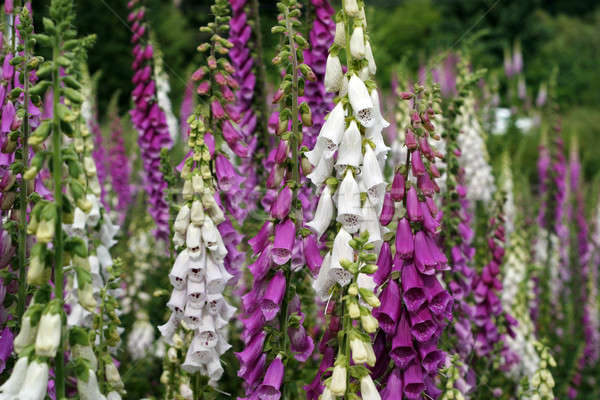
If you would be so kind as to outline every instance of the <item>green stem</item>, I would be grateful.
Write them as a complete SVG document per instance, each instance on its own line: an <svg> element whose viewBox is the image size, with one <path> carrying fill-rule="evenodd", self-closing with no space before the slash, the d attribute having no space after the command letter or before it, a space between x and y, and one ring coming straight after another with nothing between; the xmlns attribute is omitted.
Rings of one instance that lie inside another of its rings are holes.
<svg viewBox="0 0 600 400"><path fill-rule="evenodd" d="M62 214L63 192L62 194L63 171L61 150L62 142L62 133L60 127L60 120L58 114L58 105L60 101L60 84L59 67L56 61L60 54L58 46L61 38L57 38L53 47L53 58L54 62L53 81L53 143L52 172L54 184L54 200L57 211L55 224L54 249L54 274L55 296L60 303L60 309L62 313L64 305L63 292L63 245ZM65 397L64 351L64 334L60 342L55 361L55 379L56 399L61 400Z"/></svg>
<svg viewBox="0 0 600 400"><path fill-rule="evenodd" d="M259 6L259 0L252 0L252 16L254 20L254 28L256 43L255 42L256 60L258 64L257 72L258 72L257 92L259 112L261 114L261 118L259 118L260 132L265 133L259 138L260 146L264 150L267 144L266 137L268 131L266 122L270 113L267 98L266 82L267 82L266 64L263 59L263 42L261 28Z"/></svg>
<svg viewBox="0 0 600 400"><path fill-rule="evenodd" d="M18 245L19 282L17 304L17 320L20 321L24 312L27 290L26 273L27 255L26 257L27 245L27 234L26 230L27 222L27 207L28 203L27 186L27 181L21 177L19 197L20 199L20 210L19 219L20 217ZM21 142L22 150L23 172L28 169L29 148L28 144L29 130L29 114L28 110L29 100L28 58L27 37L25 37L24 44L24 54L26 58L23 63L24 89L24 110L25 110L22 127Z"/></svg>

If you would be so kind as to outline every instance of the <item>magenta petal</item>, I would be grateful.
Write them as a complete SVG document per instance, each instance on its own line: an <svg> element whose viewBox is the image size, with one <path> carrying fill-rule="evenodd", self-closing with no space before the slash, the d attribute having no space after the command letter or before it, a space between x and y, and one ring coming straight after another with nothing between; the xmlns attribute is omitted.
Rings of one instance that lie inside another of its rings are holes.
<svg viewBox="0 0 600 400"><path fill-rule="evenodd" d="M398 324L397 329L393 337L390 355L399 368L403 369L417 356L413 346L413 341L411 331L406 313L403 313Z"/></svg>
<svg viewBox="0 0 600 400"><path fill-rule="evenodd" d="M380 298L381 303L380 307L374 309L373 314L378 320L380 326L384 332L390 335L396 331L396 325L400 312L401 301L400 296L400 289L395 280L390 280L388 284L382 292Z"/></svg>
<svg viewBox="0 0 600 400"><path fill-rule="evenodd" d="M279 269L270 281L263 298L261 302L261 311L264 317L268 322L275 318L280 309L280 305L286 290L286 279L283 272Z"/></svg>
<svg viewBox="0 0 600 400"><path fill-rule="evenodd" d="M282 265L289 261L291 257L296 234L295 225L293 221L289 219L277 225L275 229L275 235L274 242L271 254L272 254L272 260L278 265Z"/></svg>

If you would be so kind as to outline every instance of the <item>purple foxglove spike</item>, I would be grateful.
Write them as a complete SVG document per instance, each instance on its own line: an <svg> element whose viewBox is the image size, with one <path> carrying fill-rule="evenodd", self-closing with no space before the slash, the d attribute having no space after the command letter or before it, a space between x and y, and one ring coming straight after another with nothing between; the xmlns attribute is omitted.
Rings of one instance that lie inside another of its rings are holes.
<svg viewBox="0 0 600 400"><path fill-rule="evenodd" d="M384 199L380 217L380 221L381 225L386 226L392 221L395 212L394 201L393 201L390 193L386 193Z"/></svg>
<svg viewBox="0 0 600 400"><path fill-rule="evenodd" d="M244 375L249 371L255 367L256 362L261 354L266 336L266 332L260 332L260 333L252 337L251 341L248 343L242 352L235 353L240 363L240 369L238 372L238 377Z"/></svg>
<svg viewBox="0 0 600 400"><path fill-rule="evenodd" d="M373 277L375 282L380 285L387 279L391 271L392 267L392 256L390 247L388 242L384 242L380 250L377 262L378 269L375 273Z"/></svg>
<svg viewBox="0 0 600 400"><path fill-rule="evenodd" d="M391 357L399 368L404 369L415 359L416 355L413 345L413 340L409 323L406 313L404 312L401 317L394 336L393 335L390 355Z"/></svg>
<svg viewBox="0 0 600 400"><path fill-rule="evenodd" d="M261 310L266 320L270 321L275 318L280 309L280 305L286 290L286 279L282 270L278 270L274 275L265 291L264 297L261 302Z"/></svg>
<svg viewBox="0 0 600 400"><path fill-rule="evenodd" d="M426 170L422 160L421 157L419 150L417 150L412 153L411 161L412 169L413 176L414 175L418 177L422 175L426 174Z"/></svg>
<svg viewBox="0 0 600 400"><path fill-rule="evenodd" d="M402 276L401 283L402 281L403 298L407 309L412 312L417 311L427 300L424 290L424 283L421 276L417 271L413 263L407 262L402 268Z"/></svg>
<svg viewBox="0 0 600 400"><path fill-rule="evenodd" d="M254 278L255 282L263 279L271 268L272 254L272 245L268 245L261 253L254 263L250 264L248 267Z"/></svg>
<svg viewBox="0 0 600 400"><path fill-rule="evenodd" d="M405 191L405 176L399 170L395 175L392 183L392 187L390 193L391 197L394 201L399 202L403 200Z"/></svg>
<svg viewBox="0 0 600 400"><path fill-rule="evenodd" d="M417 399L421 398L421 394L425 388L423 377L423 372L421 366L417 363L413 361L404 372L403 377L404 393L407 399Z"/></svg>
<svg viewBox="0 0 600 400"><path fill-rule="evenodd" d="M401 299L400 298L400 289L395 280L390 280L388 284L380 295L381 306L373 310L374 317L378 319L379 325L385 333L390 335L394 333L396 329L396 325L400 312Z"/></svg>
<svg viewBox="0 0 600 400"><path fill-rule="evenodd" d="M415 240L413 237L412 230L409 222L407 218L402 218L398 223L397 227L395 244L397 253L400 257L408 259L412 257L415 249Z"/></svg>
<svg viewBox="0 0 600 400"><path fill-rule="evenodd" d="M296 228L294 223L290 218L281 223L275 227L275 236L272 251L271 253L273 262L274 262L278 265L282 265L288 262L292 255L292 251L296 235Z"/></svg>
<svg viewBox="0 0 600 400"><path fill-rule="evenodd" d="M286 185L279 193L276 199L273 203L271 207L270 213L271 217L281 220L285 219L289 213L291 207L292 195L292 190Z"/></svg>
<svg viewBox="0 0 600 400"><path fill-rule="evenodd" d="M423 222L423 216L422 212L418 198L416 188L413 186L411 186L407 194L406 205L408 218L409 218L411 222Z"/></svg>
<svg viewBox="0 0 600 400"><path fill-rule="evenodd" d="M323 261L323 258L320 253L315 235L311 235L303 239L303 244L304 256L306 263L314 277L317 275Z"/></svg>
<svg viewBox="0 0 600 400"><path fill-rule="evenodd" d="M433 274L435 272L434 268L437 264L437 262L428 243L426 234L421 231L418 231L415 236L414 242L415 252L415 264L421 273L429 275Z"/></svg>
<svg viewBox="0 0 600 400"><path fill-rule="evenodd" d="M403 400L403 390L402 373L399 368L395 368L388 377L385 387L381 393L382 400Z"/></svg>
<svg viewBox="0 0 600 400"><path fill-rule="evenodd" d="M306 331L302 325L301 325L296 328L288 328L288 334L290 338L290 346L291 350L295 353L294 356L295 359L300 362L306 362L313 352L315 347L313 339L306 332Z"/></svg>
<svg viewBox="0 0 600 400"><path fill-rule="evenodd" d="M283 363L279 357L276 357L271 363L267 369L262 384L258 387L257 392L258 398L260 399L279 400L281 396L281 392L279 390L281 386L285 372Z"/></svg>
<svg viewBox="0 0 600 400"><path fill-rule="evenodd" d="M423 307L416 312L410 313L411 325L411 332L414 338L421 343L429 340L433 337L436 332L437 328L432 315L427 307Z"/></svg>
<svg viewBox="0 0 600 400"><path fill-rule="evenodd" d="M437 371L437 369L444 360L444 353L437 348L437 341L435 339L424 343L420 343L418 347L418 352L421 360L421 364L427 373L433 373Z"/></svg>

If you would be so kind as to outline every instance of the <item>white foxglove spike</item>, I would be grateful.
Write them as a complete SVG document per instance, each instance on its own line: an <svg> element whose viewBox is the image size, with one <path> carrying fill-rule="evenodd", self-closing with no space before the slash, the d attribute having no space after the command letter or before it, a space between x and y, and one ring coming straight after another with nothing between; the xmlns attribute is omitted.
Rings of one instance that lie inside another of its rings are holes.
<svg viewBox="0 0 600 400"><path fill-rule="evenodd" d="M341 223L346 230L351 233L355 233L359 228L362 215L360 193L358 185L353 175L352 171L348 170L341 184L338 189L337 204L338 214L336 220Z"/></svg>
<svg viewBox="0 0 600 400"><path fill-rule="evenodd" d="M383 242L381 234L380 224L378 215L377 210L377 206L372 204L370 200L364 202L362 211L363 213L360 229L361 234L365 231L369 233L368 243L374 243L375 249L379 249Z"/></svg>
<svg viewBox="0 0 600 400"><path fill-rule="evenodd" d="M167 306L179 319L183 318L184 309L186 304L187 294L186 290L178 290L174 289L168 302Z"/></svg>
<svg viewBox="0 0 600 400"><path fill-rule="evenodd" d="M199 327L203 312L202 308L195 307L188 303L185 310L184 315L184 321L188 328L192 329L196 329Z"/></svg>
<svg viewBox="0 0 600 400"><path fill-rule="evenodd" d="M346 167L351 166L357 168L359 167L362 161L362 140L360 132L355 121L351 121L350 125L345 132L339 147L336 164L335 164L338 174L342 174Z"/></svg>
<svg viewBox="0 0 600 400"><path fill-rule="evenodd" d="M345 47L346 43L346 40L345 25L343 21L336 22L336 26L334 38L334 43L338 45L338 46Z"/></svg>
<svg viewBox="0 0 600 400"><path fill-rule="evenodd" d="M357 75L353 74L350 79L348 85L348 97L353 110L354 115L359 122L365 127L369 127L376 123L375 116L376 116L371 98L364 83Z"/></svg>
<svg viewBox="0 0 600 400"><path fill-rule="evenodd" d="M186 290L187 298L187 305L197 308L203 308L206 296L206 285L204 281L196 282L188 280L187 285L187 292Z"/></svg>
<svg viewBox="0 0 600 400"><path fill-rule="evenodd" d="M337 104L329 114L318 135L317 141L325 141L326 146L322 154L327 158L331 158L337 149L345 130L345 111L342 102L338 102Z"/></svg>
<svg viewBox="0 0 600 400"><path fill-rule="evenodd" d="M0 398L12 399L17 395L19 391L22 387L26 376L28 364L29 361L27 357L22 357L17 360L14 366L12 372L10 376L4 383L0 388Z"/></svg>
<svg viewBox="0 0 600 400"><path fill-rule="evenodd" d="M331 176L331 173L333 169L333 158L322 157L319 161L316 167L307 177L317 187L323 184L327 178Z"/></svg>
<svg viewBox="0 0 600 400"><path fill-rule="evenodd" d="M205 250L203 249L201 256L194 260L188 258L185 265L187 270L187 277L189 281L199 282L203 282L205 278L206 262L207 255Z"/></svg>
<svg viewBox="0 0 600 400"><path fill-rule="evenodd" d="M329 278L329 273L331 261L331 254L329 251L325 256L323 260L322 264L317 277L314 283L313 282L313 287L317 295L324 301L326 300L329 294L330 288L334 285L335 281Z"/></svg>
<svg viewBox="0 0 600 400"><path fill-rule="evenodd" d="M351 36L350 43L350 52L353 58L357 60L363 59L365 56L365 45L364 32L362 26L356 26L353 31Z"/></svg>
<svg viewBox="0 0 600 400"><path fill-rule="evenodd" d="M349 241L352 240L352 236L342 227L334 239L331 260L331 264L329 272L329 278L335 281L342 286L348 285L352 280L353 275L350 272L343 268L340 262L346 260L344 261L354 262L354 249L350 246Z"/></svg>
<svg viewBox="0 0 600 400"><path fill-rule="evenodd" d="M61 338L62 326L61 314L48 312L47 313L43 313L40 319L38 333L36 336L35 347L35 354L42 357L55 357Z"/></svg>
<svg viewBox="0 0 600 400"><path fill-rule="evenodd" d="M334 208L331 192L328 185L326 185L321 194L314 216L313 220L306 224L307 227L317 235L317 239L321 237L329 225L333 216Z"/></svg>
<svg viewBox="0 0 600 400"><path fill-rule="evenodd" d="M326 69L324 79L324 83L326 91L330 93L336 93L341 89L344 73L343 74L341 63L338 56L329 54L326 63Z"/></svg>
<svg viewBox="0 0 600 400"><path fill-rule="evenodd" d="M34 360L28 365L25 378L23 382L22 387L15 399L32 400L42 400L46 397L49 369L46 363Z"/></svg>
<svg viewBox="0 0 600 400"><path fill-rule="evenodd" d="M175 314L172 314L169 319L164 325L158 326L159 331L167 344L173 345L173 338L175 333L178 326L178 320Z"/></svg>
<svg viewBox="0 0 600 400"><path fill-rule="evenodd" d="M382 126L382 128L386 128L390 126L389 122L385 120L381 112L381 107L378 90L374 89L372 89L370 95L374 110L376 120L376 124Z"/></svg>
<svg viewBox="0 0 600 400"><path fill-rule="evenodd" d="M372 203L377 205L383 202L383 198L385 194L385 182L375 154L370 146L366 146L360 178L367 192L367 194Z"/></svg>
<svg viewBox="0 0 600 400"><path fill-rule="evenodd" d="M202 252L201 248L201 244L202 228L198 227L194 225L189 225L187 230L186 239L186 244L190 258L195 259L199 258Z"/></svg>
<svg viewBox="0 0 600 400"><path fill-rule="evenodd" d="M180 234L185 235L187 228L190 223L190 208L185 205L180 208L174 223L173 224L173 229L175 229L175 232L179 232Z"/></svg>
<svg viewBox="0 0 600 400"><path fill-rule="evenodd" d="M377 70L377 68L370 43L367 40L365 48L365 57L368 62L368 68L371 75L375 75Z"/></svg>
<svg viewBox="0 0 600 400"><path fill-rule="evenodd" d="M188 264L189 258L187 250L184 250L178 255L170 272L168 276L171 284L176 290L181 290L185 288L186 280L188 272Z"/></svg>
<svg viewBox="0 0 600 400"><path fill-rule="evenodd" d="M202 226L204 222L204 208L201 201L199 200L194 200L190 211L190 219L193 224L198 226Z"/></svg>

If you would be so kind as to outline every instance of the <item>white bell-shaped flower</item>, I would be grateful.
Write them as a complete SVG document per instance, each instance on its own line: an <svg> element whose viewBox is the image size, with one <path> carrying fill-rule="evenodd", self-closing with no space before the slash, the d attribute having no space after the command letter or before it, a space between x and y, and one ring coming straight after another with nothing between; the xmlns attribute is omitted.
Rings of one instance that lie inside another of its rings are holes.
<svg viewBox="0 0 600 400"><path fill-rule="evenodd" d="M105 376L109 384L114 388L122 389L124 385L122 381L118 370L116 366L113 362L109 362L105 364Z"/></svg>
<svg viewBox="0 0 600 400"><path fill-rule="evenodd" d="M336 164L335 164L338 174L340 174L344 171L346 167L350 166L358 168L362 161L362 138L358 127L355 121L351 121L343 136L338 152Z"/></svg>
<svg viewBox="0 0 600 400"><path fill-rule="evenodd" d="M186 237L186 245L188 250L189 258L196 259L200 257L202 252L201 246L202 228L201 228L192 224L188 226Z"/></svg>
<svg viewBox="0 0 600 400"><path fill-rule="evenodd" d="M323 154L327 146L327 144L323 140L321 141L317 140L313 149L304 153L304 155L313 167L317 165L323 156Z"/></svg>
<svg viewBox="0 0 600 400"><path fill-rule="evenodd" d="M36 336L35 349L36 355L44 357L54 357L60 343L62 328L62 322L60 314L56 313L47 312L42 314L40 319L38 332Z"/></svg>
<svg viewBox="0 0 600 400"><path fill-rule="evenodd" d="M327 158L331 158L337 149L345 130L345 111L342 102L338 102L331 112L330 112L319 133L317 140L324 142L326 146L322 154Z"/></svg>
<svg viewBox="0 0 600 400"><path fill-rule="evenodd" d="M17 360L14 366L12 372L10 376L4 383L0 388L0 398L12 399L17 395L19 391L22 387L25 380L26 375L29 361L27 357L22 357Z"/></svg>
<svg viewBox="0 0 600 400"><path fill-rule="evenodd" d="M33 326L30 316L26 313L22 319L21 327L19 332L15 338L13 344L15 351L18 355L26 347L34 343L38 329L38 325Z"/></svg>
<svg viewBox="0 0 600 400"><path fill-rule="evenodd" d="M334 93L338 92L341 88L344 74L342 68L341 63L338 56L336 55L329 54L326 63L326 67L324 79L324 84L326 91L330 93Z"/></svg>
<svg viewBox="0 0 600 400"><path fill-rule="evenodd" d="M171 270L168 276L171 284L175 289L180 290L185 289L186 280L188 272L188 264L189 258L187 250L183 250L177 257Z"/></svg>
<svg viewBox="0 0 600 400"><path fill-rule="evenodd" d="M187 272L187 277L188 281L200 282L205 280L205 276L206 264L207 253L202 246L202 252L201 256L196 259L187 259L185 265Z"/></svg>
<svg viewBox="0 0 600 400"><path fill-rule="evenodd" d="M361 233L365 232L365 231L369 233L368 243L374 243L375 249L379 249L383 242L381 234L381 226L378 215L377 210L377 206L372 204L371 200L367 199L368 200L364 202L362 210L362 218L360 228Z"/></svg>
<svg viewBox="0 0 600 400"><path fill-rule="evenodd" d="M180 290L174 289L171 294L170 298L167 304L167 306L179 319L183 318L183 315L185 308L187 296L187 292L186 289Z"/></svg>
<svg viewBox="0 0 600 400"><path fill-rule="evenodd" d="M366 148L363 160L363 167L360 176L361 181L365 188L368 196L372 203L378 205L382 203L385 192L385 182L375 153L370 146L366 146Z"/></svg>
<svg viewBox="0 0 600 400"><path fill-rule="evenodd" d="M73 218L73 222L71 225L71 229L74 235L79 236L84 236L86 232L85 227L87 216L79 207L76 207L74 213Z"/></svg>
<svg viewBox="0 0 600 400"><path fill-rule="evenodd" d="M210 314L215 315L220 313L222 308L226 303L221 293L217 293L213 294L206 295L206 309Z"/></svg>
<svg viewBox="0 0 600 400"><path fill-rule="evenodd" d="M220 293L224 290L227 283L233 276L225 270L224 266L220 263L216 262L211 256L207 256L206 279L206 289L209 294Z"/></svg>
<svg viewBox="0 0 600 400"><path fill-rule="evenodd" d="M88 372L89 374L87 382L77 378L77 388L79 396L81 400L105 400L105 398L100 391L96 375L94 371L90 369Z"/></svg>
<svg viewBox="0 0 600 400"><path fill-rule="evenodd" d="M381 400L381 397L370 375L366 374L361 378L360 383L360 387L361 395L363 400Z"/></svg>
<svg viewBox="0 0 600 400"><path fill-rule="evenodd" d="M358 5L357 0L343 0L343 8L345 13L351 17L358 17L360 14L359 6Z"/></svg>
<svg viewBox="0 0 600 400"><path fill-rule="evenodd" d="M88 201L92 204L92 208L87 215L87 225L91 227L95 227L98 223L101 217L100 212L100 206L98 198L92 194L87 194L86 197Z"/></svg>
<svg viewBox="0 0 600 400"><path fill-rule="evenodd" d="M173 343L173 338L175 334L176 330L178 326L178 320L174 312L170 317L168 321L164 325L158 326L158 330L159 330L165 342L172 346Z"/></svg>
<svg viewBox="0 0 600 400"><path fill-rule="evenodd" d="M112 266L113 262L112 257L109 251L105 246L101 244L96 247L96 254L101 267L103 268L103 272L106 272L108 268Z"/></svg>
<svg viewBox="0 0 600 400"><path fill-rule="evenodd" d="M370 140L375 146L374 152L378 159L382 157L386 157L388 152L390 151L390 147L385 144L382 134L382 129L383 129L382 125L377 124L365 129L365 134L366 138Z"/></svg>
<svg viewBox="0 0 600 400"><path fill-rule="evenodd" d="M186 305L186 308L184 314L184 319L183 319L185 323L189 329L197 329L200 323L203 313L203 309L200 307L196 307L192 306L191 302Z"/></svg>
<svg viewBox="0 0 600 400"><path fill-rule="evenodd" d="M352 236L342 227L334 239L329 274L330 279L335 281L342 286L348 285L351 281L353 276L350 272L343 268L340 262L344 260L350 262L354 262L354 249L350 246L349 241L352 240Z"/></svg>
<svg viewBox="0 0 600 400"><path fill-rule="evenodd" d="M317 239L321 237L329 225L333 216L334 208L331 192L328 185L326 185L323 190L319 199L313 220L306 224L307 227L317 235Z"/></svg>
<svg viewBox="0 0 600 400"><path fill-rule="evenodd" d="M346 96L348 92L348 87L349 81L345 74L342 82L342 86L339 93L339 96L342 97Z"/></svg>
<svg viewBox="0 0 600 400"><path fill-rule="evenodd" d="M216 346L218 341L218 335L216 331L215 322L214 317L208 313L204 313L201 320L200 324L197 330L198 331L197 335L204 346L208 348L212 348Z"/></svg>
<svg viewBox="0 0 600 400"><path fill-rule="evenodd" d="M220 358L214 357L207 365L207 371L209 379L209 384L213 384L214 385L222 376L224 372L223 368L219 359Z"/></svg>
<svg viewBox="0 0 600 400"><path fill-rule="evenodd" d="M106 397L107 400L122 400L121 396L118 392L114 391L112 391L108 393Z"/></svg>
<svg viewBox="0 0 600 400"><path fill-rule="evenodd" d="M181 366L183 370L189 373L193 373L197 372L202 371L203 365L198 358L192 348L192 346L189 346L184 362Z"/></svg>
<svg viewBox="0 0 600 400"><path fill-rule="evenodd" d="M317 277L313 284L313 288L318 296L324 301L326 300L329 294L330 288L335 284L334 280L330 278L329 273L331 262L331 254L329 251L325 256L323 260L322 264Z"/></svg>
<svg viewBox="0 0 600 400"><path fill-rule="evenodd" d="M362 26L356 26L353 31L351 36L350 43L350 52L353 58L357 60L363 59L365 56L365 45L364 32Z"/></svg>
<svg viewBox="0 0 600 400"><path fill-rule="evenodd" d="M89 363L91 369L95 371L97 368L97 364L98 362L96 357L94 351L90 345L83 346L76 344L71 347L71 357L73 358L80 357L86 359Z"/></svg>
<svg viewBox="0 0 600 400"><path fill-rule="evenodd" d="M345 47L346 43L346 38L345 25L343 21L343 20L336 23L336 26L334 38L334 43L341 47Z"/></svg>
<svg viewBox="0 0 600 400"><path fill-rule="evenodd" d="M49 366L45 363L34 360L28 365L25 378L23 382L22 387L15 399L32 400L44 400L47 390L48 377L49 373Z"/></svg>
<svg viewBox="0 0 600 400"><path fill-rule="evenodd" d="M183 235L186 233L188 226L190 222L190 218L191 210L187 205L183 205L180 209L174 222L173 226L175 231Z"/></svg>
<svg viewBox="0 0 600 400"><path fill-rule="evenodd" d="M348 97L355 117L364 127L369 127L376 123L376 115L374 109L372 100L364 83L357 75L353 74L350 79L348 85Z"/></svg>
<svg viewBox="0 0 600 400"><path fill-rule="evenodd" d="M213 222L210 218L206 218L202 227L202 240L205 244L208 249L212 251L216 251L219 243L222 239L220 233L217 228Z"/></svg>
<svg viewBox="0 0 600 400"><path fill-rule="evenodd" d="M190 211L190 219L193 224L198 226L202 226L204 222L204 208L201 201L199 200L194 200Z"/></svg>
<svg viewBox="0 0 600 400"><path fill-rule="evenodd" d="M186 293L187 295L187 305L197 308L203 308L206 296L206 283L203 281L196 282L194 281L188 280Z"/></svg>
<svg viewBox="0 0 600 400"><path fill-rule="evenodd" d="M348 170L341 184L338 189L337 204L338 214L336 220L342 224L345 230L351 233L355 233L359 228L362 215L360 193L358 185L353 175L352 171Z"/></svg>
<svg viewBox="0 0 600 400"><path fill-rule="evenodd" d="M339 364L334 366L334 369L331 377L331 381L329 387L331 393L335 396L345 396L347 387L347 370L345 366Z"/></svg>
<svg viewBox="0 0 600 400"><path fill-rule="evenodd" d="M172 238L172 240L176 248L179 247L183 246L185 243L185 234L182 235L181 233L177 232L175 232Z"/></svg>
<svg viewBox="0 0 600 400"><path fill-rule="evenodd" d="M370 95L372 102L375 115L376 123L377 124L382 126L382 128L386 128L390 126L389 122L385 120L381 112L381 106L380 102L379 93L377 89L372 89Z"/></svg>
<svg viewBox="0 0 600 400"><path fill-rule="evenodd" d="M365 47L365 57L368 62L368 68L371 75L375 75L376 74L377 68L374 58L371 46L369 42L370 41L367 41Z"/></svg>
<svg viewBox="0 0 600 400"><path fill-rule="evenodd" d="M307 178L317 187L323 184L327 178L331 176L331 173L333 169L333 158L322 157L319 161L315 169L311 173L307 175Z"/></svg>

